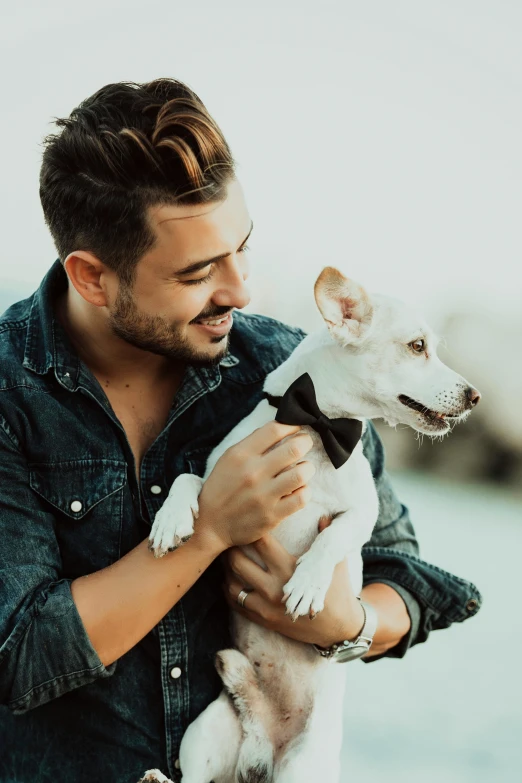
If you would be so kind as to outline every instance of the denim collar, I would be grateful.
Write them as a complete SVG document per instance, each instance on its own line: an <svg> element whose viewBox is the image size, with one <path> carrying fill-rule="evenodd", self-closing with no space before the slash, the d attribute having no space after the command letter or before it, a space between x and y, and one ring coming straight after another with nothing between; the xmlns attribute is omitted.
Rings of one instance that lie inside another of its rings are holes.
<svg viewBox="0 0 522 783"><path fill-rule="evenodd" d="M39 287L33 296L28 322L23 363L24 367L40 375L44 375L54 368L57 379L68 388L76 388L80 370L80 361L72 346L64 329L56 318L53 309L53 300L67 288L67 276L59 260L56 260L43 279Z"/></svg>
<svg viewBox="0 0 522 783"><path fill-rule="evenodd" d="M66 272L58 258L47 273L33 296L28 322L23 363L24 367L39 375L45 375L53 368L58 382L70 391L76 391L84 366L74 349L66 332L56 317L53 308L53 302L59 294L66 290L68 284ZM209 391L215 389L221 382L221 367L228 368L235 367L240 360L230 352L222 360L219 365L206 368L187 366L186 379L198 377L207 386Z"/></svg>

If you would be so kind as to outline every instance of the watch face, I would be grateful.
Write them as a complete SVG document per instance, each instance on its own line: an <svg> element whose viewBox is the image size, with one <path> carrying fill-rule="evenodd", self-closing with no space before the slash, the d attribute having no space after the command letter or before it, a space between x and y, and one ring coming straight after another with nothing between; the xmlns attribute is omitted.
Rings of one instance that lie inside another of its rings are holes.
<svg viewBox="0 0 522 783"><path fill-rule="evenodd" d="M369 646L366 642L346 648L341 648L335 653L334 660L337 662L342 663L351 661L361 657L367 653L369 649Z"/></svg>

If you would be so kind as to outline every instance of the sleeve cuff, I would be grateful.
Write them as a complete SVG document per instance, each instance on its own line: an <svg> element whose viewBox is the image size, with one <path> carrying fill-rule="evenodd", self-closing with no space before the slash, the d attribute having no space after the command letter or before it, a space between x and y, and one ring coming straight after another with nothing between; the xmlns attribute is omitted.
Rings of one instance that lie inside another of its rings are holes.
<svg viewBox="0 0 522 783"><path fill-rule="evenodd" d="M33 609L32 618L21 637L10 653L8 666L10 670L12 686L7 706L13 713L23 713L60 696L69 691L113 674L117 665L116 661L105 668L89 638L71 594L70 580L60 580L45 588Z"/></svg>

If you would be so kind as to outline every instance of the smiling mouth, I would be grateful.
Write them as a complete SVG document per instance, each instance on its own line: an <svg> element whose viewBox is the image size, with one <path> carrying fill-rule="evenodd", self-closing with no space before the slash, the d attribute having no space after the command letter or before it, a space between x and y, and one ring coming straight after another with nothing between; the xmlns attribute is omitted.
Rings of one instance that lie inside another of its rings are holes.
<svg viewBox="0 0 522 783"><path fill-rule="evenodd" d="M211 326L218 325L228 320L232 313L232 311L226 312L226 314L214 317L215 318L199 319L193 323Z"/></svg>
<svg viewBox="0 0 522 783"><path fill-rule="evenodd" d="M459 418L459 417L441 413L431 410L421 403L420 403L405 395L399 395L398 400L404 405L420 414L424 418L425 422L439 429L445 429L449 427L449 423Z"/></svg>

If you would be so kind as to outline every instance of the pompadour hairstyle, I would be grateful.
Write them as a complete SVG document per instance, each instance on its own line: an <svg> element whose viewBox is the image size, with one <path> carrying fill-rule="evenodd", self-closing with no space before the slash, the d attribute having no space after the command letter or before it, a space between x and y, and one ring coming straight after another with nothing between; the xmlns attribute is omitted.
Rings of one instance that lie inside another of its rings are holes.
<svg viewBox="0 0 522 783"><path fill-rule="evenodd" d="M87 250L116 272L124 283L132 283L137 262L154 245L155 237L147 218L146 208L161 204L196 204L223 200L226 195L226 186L235 175L235 162L221 131L198 96L182 82L167 77L146 83L123 82L106 85L74 109L69 118L54 118L61 132L47 136L43 142L44 150L40 176L40 197L45 219L62 264L73 250Z"/></svg>

